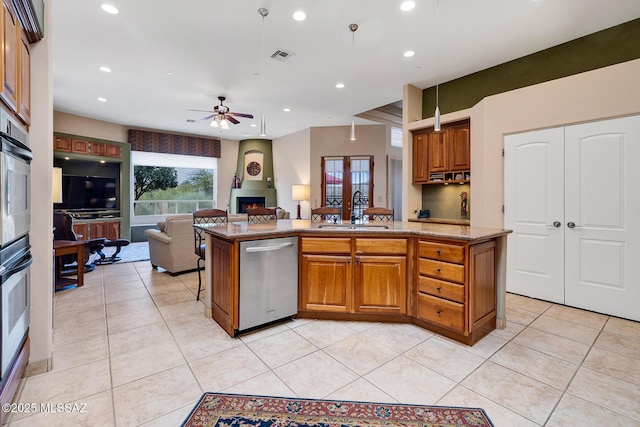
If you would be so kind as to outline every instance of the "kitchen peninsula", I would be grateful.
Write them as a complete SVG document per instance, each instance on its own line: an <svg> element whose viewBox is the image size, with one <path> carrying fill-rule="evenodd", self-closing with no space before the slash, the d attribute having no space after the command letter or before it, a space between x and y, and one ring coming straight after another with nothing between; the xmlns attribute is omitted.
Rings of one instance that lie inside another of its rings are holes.
<svg viewBox="0 0 640 427"><path fill-rule="evenodd" d="M240 325L240 312L253 296L246 293L241 297L243 270L256 268L283 278L295 275L293 299L297 297L297 317L344 320L409 322L469 345L473 344L497 327L504 329L506 237L510 230L482 228L462 225L402 222L352 224L312 223L307 220L279 220L266 223L254 224L234 222L217 226L213 224L200 226L207 234L206 268L205 315L212 318L232 337L243 331ZM241 264L241 244L274 241L282 238L294 238L297 249L297 268L283 269L276 260L270 267ZM265 298L260 289L252 284L255 298Z"/></svg>

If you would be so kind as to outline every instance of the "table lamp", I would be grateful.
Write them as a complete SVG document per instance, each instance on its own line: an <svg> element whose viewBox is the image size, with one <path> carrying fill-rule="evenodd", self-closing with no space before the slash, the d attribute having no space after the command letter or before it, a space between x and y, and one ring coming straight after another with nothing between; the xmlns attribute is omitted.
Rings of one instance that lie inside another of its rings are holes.
<svg viewBox="0 0 640 427"><path fill-rule="evenodd" d="M300 201L309 200L309 185L297 184L292 186L292 199L297 202L297 220L301 219L301 208Z"/></svg>

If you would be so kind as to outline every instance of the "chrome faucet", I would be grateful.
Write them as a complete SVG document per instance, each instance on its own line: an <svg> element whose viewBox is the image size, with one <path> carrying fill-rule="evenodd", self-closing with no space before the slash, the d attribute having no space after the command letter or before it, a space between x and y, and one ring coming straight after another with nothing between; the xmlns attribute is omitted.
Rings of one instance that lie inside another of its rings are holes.
<svg viewBox="0 0 640 427"><path fill-rule="evenodd" d="M361 200L362 196L362 191L358 190L353 193L351 204L351 209L350 220L351 224L355 224L356 216L354 212L356 197L357 195Z"/></svg>

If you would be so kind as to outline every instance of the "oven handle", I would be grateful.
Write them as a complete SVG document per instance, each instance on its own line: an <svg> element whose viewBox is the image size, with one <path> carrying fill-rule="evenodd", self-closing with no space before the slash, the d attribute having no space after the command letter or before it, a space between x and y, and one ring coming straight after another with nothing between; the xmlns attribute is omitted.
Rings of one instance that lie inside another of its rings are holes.
<svg viewBox="0 0 640 427"><path fill-rule="evenodd" d="M20 263L2 272L2 276L10 276L15 274L27 268L32 264L33 260L33 258L30 252L23 257L23 258Z"/></svg>
<svg viewBox="0 0 640 427"><path fill-rule="evenodd" d="M16 155L29 162L33 159L32 150L22 142L7 134L3 132L0 135L2 138L8 140L13 146L8 151L15 155ZM4 150L4 143L3 145L3 152Z"/></svg>

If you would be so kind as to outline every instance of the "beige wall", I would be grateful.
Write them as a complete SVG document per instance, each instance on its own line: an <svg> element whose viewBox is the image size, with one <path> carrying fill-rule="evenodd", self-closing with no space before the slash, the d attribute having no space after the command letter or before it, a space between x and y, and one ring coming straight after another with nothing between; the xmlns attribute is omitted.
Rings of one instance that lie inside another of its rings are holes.
<svg viewBox="0 0 640 427"><path fill-rule="evenodd" d="M504 135L513 133L635 114L640 114L640 59L611 66L485 98L471 109L444 115L441 120L445 122L471 117L471 152L472 174L470 206L472 226L503 227L503 161L502 152ZM419 198L417 188L411 184L411 170L404 174L407 197L404 207L412 211ZM405 130L416 129L433 125L433 119L406 122ZM405 87L406 105L414 105L418 93L410 87ZM403 156L406 165L411 165L411 146ZM405 142L410 139L410 132L405 132ZM416 116L415 111L408 111L408 117Z"/></svg>
<svg viewBox="0 0 640 427"><path fill-rule="evenodd" d="M274 168L274 179L277 192L278 205L289 212L292 219L296 217L297 207L297 202L292 200L292 194L291 189L294 184L310 184L310 128L305 130L294 133L284 137L275 139L272 144ZM301 202L301 217L308 220L310 216L310 201Z"/></svg>
<svg viewBox="0 0 640 427"><path fill-rule="evenodd" d="M313 208L322 206L321 193L321 157L326 156L343 156L370 155L374 156L374 192L373 205L381 207L388 207L387 196L387 155L389 142L387 126L383 125L356 126L356 135L357 139L354 143L349 140L350 134L350 127L323 127L311 128L310 148L311 206Z"/></svg>

